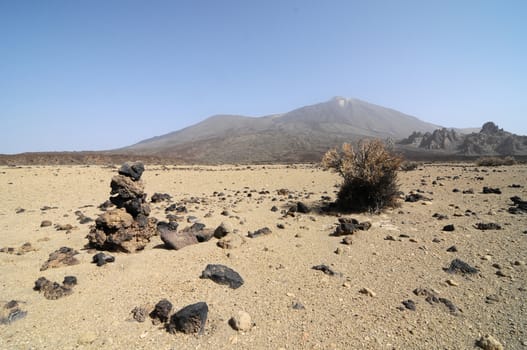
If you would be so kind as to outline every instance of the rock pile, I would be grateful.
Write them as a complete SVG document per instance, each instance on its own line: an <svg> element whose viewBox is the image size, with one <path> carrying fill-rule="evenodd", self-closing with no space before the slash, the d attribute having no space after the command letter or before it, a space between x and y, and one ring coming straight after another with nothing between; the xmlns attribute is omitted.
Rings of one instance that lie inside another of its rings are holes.
<svg viewBox="0 0 527 350"><path fill-rule="evenodd" d="M108 210L97 218L95 224L91 229L87 237L90 246L98 249L114 251L120 251L129 253L142 250L150 240L157 232L156 227L156 219L149 218L150 208L146 201L146 194L144 191L144 184L140 178L144 170L144 166L141 162L129 163L127 162L120 167L118 174L111 179L111 192L110 201L117 207Z"/></svg>

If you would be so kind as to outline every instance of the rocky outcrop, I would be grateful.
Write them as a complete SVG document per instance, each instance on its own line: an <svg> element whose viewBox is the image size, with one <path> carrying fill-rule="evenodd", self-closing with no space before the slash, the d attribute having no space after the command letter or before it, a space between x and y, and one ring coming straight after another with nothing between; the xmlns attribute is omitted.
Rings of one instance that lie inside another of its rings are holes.
<svg viewBox="0 0 527 350"><path fill-rule="evenodd" d="M112 178L111 183L110 200L117 208L108 210L98 217L87 236L90 246L98 249L114 251L120 251L129 253L142 250L150 240L151 237L157 234L156 225L157 220L153 218L149 218L150 208L146 201L146 194L144 191L144 184L140 178L144 170L144 165L139 162L123 164L119 170L117 175Z"/></svg>
<svg viewBox="0 0 527 350"><path fill-rule="evenodd" d="M476 133L466 134L459 133L453 129L438 129L431 133L414 132L407 138L397 143L407 149L427 150L459 155L466 156L496 156L527 155L527 136L521 136L505 131L492 122L487 122L482 127L480 131Z"/></svg>

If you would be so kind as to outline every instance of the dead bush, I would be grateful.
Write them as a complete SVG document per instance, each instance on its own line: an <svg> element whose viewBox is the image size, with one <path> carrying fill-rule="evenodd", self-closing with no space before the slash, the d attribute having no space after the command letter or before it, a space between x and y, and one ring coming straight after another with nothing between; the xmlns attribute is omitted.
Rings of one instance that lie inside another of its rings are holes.
<svg viewBox="0 0 527 350"><path fill-rule="evenodd" d="M395 207L398 195L397 172L402 162L400 157L391 153L381 140L364 140L359 143L356 151L351 144L343 144L341 150L331 149L323 156L322 165L327 168L335 171L342 176L344 180L341 186L335 203L338 209L344 211L360 212L364 211L377 212L386 207Z"/></svg>
<svg viewBox="0 0 527 350"><path fill-rule="evenodd" d="M508 166L516 164L514 157L510 156L508 156L503 158L497 157L486 157L478 158L475 162L477 166Z"/></svg>

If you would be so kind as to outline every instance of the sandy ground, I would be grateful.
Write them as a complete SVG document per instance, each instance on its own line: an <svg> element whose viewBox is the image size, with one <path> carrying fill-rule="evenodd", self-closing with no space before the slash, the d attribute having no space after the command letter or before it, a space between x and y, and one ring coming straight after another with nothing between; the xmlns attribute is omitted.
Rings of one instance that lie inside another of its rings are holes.
<svg viewBox="0 0 527 350"><path fill-rule="evenodd" d="M286 218L279 212L300 200L312 207L320 205L321 196L328 195L334 198L339 176L312 166L147 167L143 177L149 196L156 192L169 193L175 203L195 196L201 201L186 207L211 229L228 220L242 234L267 226L273 231L271 235L250 239L238 249L224 250L216 246L216 239L177 251L160 248L161 241L157 235L142 252L133 254L115 253L116 261L100 267L90 263L94 252L84 249L90 224L79 224L74 213L78 210L95 219L101 212L97 206L108 199L110 178L117 172L115 168L96 166L0 167L0 247L19 247L27 241L37 250L21 255L0 253L0 302L18 300L27 317L8 324L0 325L0 349L7 349L434 349L473 349L481 334L491 334L508 349L527 349L527 214L513 215L507 212L513 194L527 200L527 187L511 188L512 183L527 186L527 165L474 170L474 165L440 165L428 164L415 171L400 173L401 190L406 193L420 188L432 201L411 203L401 202L401 207L378 215L345 215L373 223L371 230L353 235L353 245L341 245L342 237L331 237L338 218L315 211ZM149 320L141 324L131 319L131 309L141 305L153 306L162 298L170 299L176 309L204 300L210 308L204 335L171 334ZM71 295L55 300L47 300L33 288L35 280L42 276L60 283L67 274L77 276L78 284ZM243 286L235 290L198 277L208 263L224 264L239 272L245 281ZM78 249L80 264L39 271L49 254L62 246ZM441 297L450 299L462 312L455 316L441 303L429 303L411 291L419 287L433 289ZM228 319L241 309L251 314L254 327L247 332L237 332L229 326ZM456 257L479 269L481 273L470 276L452 275L443 271ZM43 220L76 226L70 233L39 225ZM503 230L480 231L473 226L479 222L497 222ZM152 205L152 216L164 220L167 202ZM343 276L329 276L311 267L324 263ZM415 301L416 311L398 309L407 298ZM503 194L481 194L483 186L499 187ZM290 190L291 198L276 194L281 187ZM448 215L446 221L433 218L434 212ZM372 297L358 292L367 287L376 294ZM454 224L455 232L441 231L446 224ZM488 295L496 295L497 302L486 303ZM225 200L213 195L214 191L225 193ZM299 302L306 308L298 310L291 307ZM474 194L462 194L468 188L474 189ZM458 252L446 251L453 245L457 246ZM220 214L225 210L230 211L230 218ZM274 204L281 210L275 212L270 210ZM44 206L57 208L41 211Z"/></svg>

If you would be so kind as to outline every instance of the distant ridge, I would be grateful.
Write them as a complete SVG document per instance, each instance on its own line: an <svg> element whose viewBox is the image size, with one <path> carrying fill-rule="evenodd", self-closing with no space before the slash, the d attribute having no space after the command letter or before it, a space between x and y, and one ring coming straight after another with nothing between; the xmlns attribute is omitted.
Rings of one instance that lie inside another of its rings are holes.
<svg viewBox="0 0 527 350"><path fill-rule="evenodd" d="M432 132L413 132L409 137L402 140L398 143L404 150L411 150L432 151L455 155L468 156L527 156L527 136L521 136L505 131L492 122L486 122L478 132L474 132L467 134L462 134L453 129L437 129Z"/></svg>
<svg viewBox="0 0 527 350"><path fill-rule="evenodd" d="M352 98L335 97L328 101L299 108L286 113L260 117L251 117L236 115L215 115L199 123L181 130L144 140L135 144L112 152L136 155L144 155L172 157L195 163L238 163L319 161L323 154L330 148L345 142L351 142L363 138L401 139L408 136L412 131L431 132L440 127L395 110Z"/></svg>

